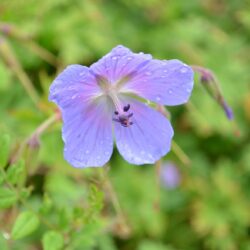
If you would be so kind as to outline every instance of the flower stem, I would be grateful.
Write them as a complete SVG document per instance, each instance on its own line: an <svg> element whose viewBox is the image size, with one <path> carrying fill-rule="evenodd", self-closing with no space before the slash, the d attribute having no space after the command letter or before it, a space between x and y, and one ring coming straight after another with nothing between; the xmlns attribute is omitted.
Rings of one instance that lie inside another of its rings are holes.
<svg viewBox="0 0 250 250"><path fill-rule="evenodd" d="M119 223L118 222L119 229L120 229L123 236L127 236L130 232L130 227L129 227L123 211L120 204L119 200L115 191L112 183L108 175L108 166L104 166L106 167L103 169L101 169L101 176L104 182L104 186L110 196L112 203L117 215Z"/></svg>
<svg viewBox="0 0 250 250"><path fill-rule="evenodd" d="M3 37L0 37L1 41L0 42L0 54L4 60L5 62L15 74L20 81L27 93L36 106L38 107L38 103L39 97L31 81L25 72L22 68L14 53L9 45Z"/></svg>
<svg viewBox="0 0 250 250"><path fill-rule="evenodd" d="M184 165L189 166L191 162L191 161L187 155L181 148L173 139L172 142L172 149L173 151L178 157Z"/></svg>
<svg viewBox="0 0 250 250"><path fill-rule="evenodd" d="M2 32L5 36L16 39L22 43L26 46L34 53L40 57L47 62L56 67L61 64L60 63L56 56L52 54L52 53L33 41L32 36L20 30L20 28L15 26L15 25L4 22L0 22L0 32Z"/></svg>
<svg viewBox="0 0 250 250"><path fill-rule="evenodd" d="M12 157L11 162L12 163L16 162L19 159L23 152L26 146L32 142L32 140L38 140L39 138L46 129L51 126L54 122L58 121L61 117L61 114L59 113L55 113L54 115L50 117L38 126L33 133L26 138L21 144L19 148L14 157Z"/></svg>

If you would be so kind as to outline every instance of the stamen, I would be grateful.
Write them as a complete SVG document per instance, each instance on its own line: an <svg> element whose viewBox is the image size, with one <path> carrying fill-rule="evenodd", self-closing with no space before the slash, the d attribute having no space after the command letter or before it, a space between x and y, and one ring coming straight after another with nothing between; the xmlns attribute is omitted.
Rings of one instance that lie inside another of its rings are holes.
<svg viewBox="0 0 250 250"><path fill-rule="evenodd" d="M116 111L116 112L121 113L123 112L123 110L121 106L120 102L116 94L112 88L110 89L109 90L107 94L108 94L108 95L111 99L115 107Z"/></svg>
<svg viewBox="0 0 250 250"><path fill-rule="evenodd" d="M130 104L128 104L128 105L123 107L123 111L126 112L130 109Z"/></svg>
<svg viewBox="0 0 250 250"><path fill-rule="evenodd" d="M113 121L120 123L123 127L128 127L134 124L130 120L130 119L133 115L133 113L128 113L130 114L124 113L127 112L130 107L130 104L129 104L123 108L124 112L122 113L117 112L119 111L114 111L114 113L116 116L117 117L113 118Z"/></svg>
<svg viewBox="0 0 250 250"><path fill-rule="evenodd" d="M133 115L133 113L126 113L128 112L130 108L130 104L128 104L122 107L117 95L116 95L115 91L112 87L108 89L107 94L111 99L115 107L115 111L114 112L115 116L113 119L113 121L120 123L123 127L128 127L134 123L130 121L130 119Z"/></svg>

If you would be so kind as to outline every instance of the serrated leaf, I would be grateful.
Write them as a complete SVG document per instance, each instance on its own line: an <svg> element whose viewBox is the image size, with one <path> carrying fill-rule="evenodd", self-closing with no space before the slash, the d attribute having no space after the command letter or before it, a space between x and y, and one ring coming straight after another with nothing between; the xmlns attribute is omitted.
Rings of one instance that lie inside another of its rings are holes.
<svg viewBox="0 0 250 250"><path fill-rule="evenodd" d="M19 162L10 166L7 171L7 178L8 182L13 183L11 184L15 184L20 180L20 176L21 178L24 171L24 163L23 161L19 161Z"/></svg>
<svg viewBox="0 0 250 250"><path fill-rule="evenodd" d="M33 212L29 211L25 211L18 215L18 216L15 223L11 233L11 237L15 240L22 238L30 234L36 230L39 225L39 220L38 218Z"/></svg>
<svg viewBox="0 0 250 250"><path fill-rule="evenodd" d="M63 236L59 233L55 231L47 231L43 236L42 242L44 250L57 250L62 249L63 245L64 245L64 241Z"/></svg>
<svg viewBox="0 0 250 250"><path fill-rule="evenodd" d="M7 208L11 206L15 203L16 203L16 202L18 198L16 192L11 190L7 188L2 188L4 187L0 188L0 208Z"/></svg>
<svg viewBox="0 0 250 250"><path fill-rule="evenodd" d="M4 168L6 164L8 159L10 148L10 139L9 135L5 134L1 136L0 137L0 167Z"/></svg>

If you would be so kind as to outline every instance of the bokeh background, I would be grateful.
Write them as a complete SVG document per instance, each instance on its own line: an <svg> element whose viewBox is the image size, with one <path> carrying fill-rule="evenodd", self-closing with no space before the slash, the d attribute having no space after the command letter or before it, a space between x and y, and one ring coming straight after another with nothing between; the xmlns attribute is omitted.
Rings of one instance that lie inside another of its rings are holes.
<svg viewBox="0 0 250 250"><path fill-rule="evenodd" d="M71 0L1 0L0 5L0 209L0 249L28 250L45 249L90 250L194 250L198 249L245 250L250 249L250 76L250 0L220 0L174 0L170 1L158 0ZM173 150L161 161L174 163L175 172L168 171L171 177L161 179L161 172L157 171L159 165L133 166L128 163L115 151L107 169L74 169L63 158L63 145L61 137L61 122L55 122L38 136L31 134L57 111L55 105L48 102L48 89L55 76L68 64L90 65L118 44L122 44L137 52L151 53L155 58L164 59L178 58L188 64L211 68L218 78L225 98L234 111L235 119L229 122L220 106L203 90L197 75L194 91L188 105L168 108L175 131ZM177 177L179 181L170 180Z"/></svg>

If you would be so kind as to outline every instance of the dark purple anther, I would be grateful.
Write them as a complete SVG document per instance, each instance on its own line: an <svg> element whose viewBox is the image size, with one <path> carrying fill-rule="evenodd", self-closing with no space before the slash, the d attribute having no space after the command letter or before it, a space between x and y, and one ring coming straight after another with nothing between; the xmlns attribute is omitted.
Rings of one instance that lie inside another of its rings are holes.
<svg viewBox="0 0 250 250"><path fill-rule="evenodd" d="M133 113L127 114L125 113L121 114L120 115L118 111L115 111L114 114L119 117L117 117L113 118L113 121L115 121L119 123L124 127L128 127L134 123L130 121L130 119L133 115ZM128 106L124 106L123 111L126 112L130 109L130 104L126 105Z"/></svg>
<svg viewBox="0 0 250 250"><path fill-rule="evenodd" d="M128 105L123 107L123 111L126 112L130 109L130 104L128 104Z"/></svg>

